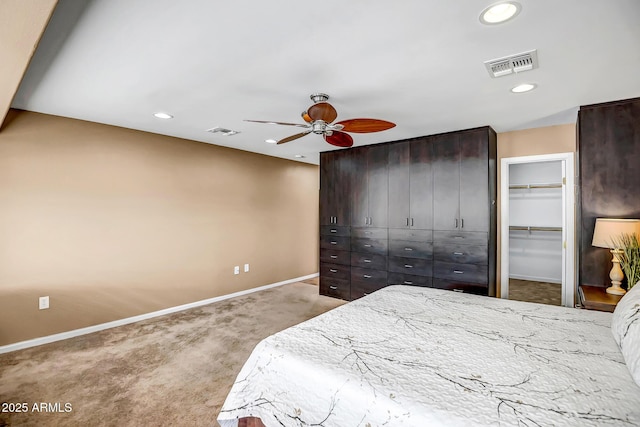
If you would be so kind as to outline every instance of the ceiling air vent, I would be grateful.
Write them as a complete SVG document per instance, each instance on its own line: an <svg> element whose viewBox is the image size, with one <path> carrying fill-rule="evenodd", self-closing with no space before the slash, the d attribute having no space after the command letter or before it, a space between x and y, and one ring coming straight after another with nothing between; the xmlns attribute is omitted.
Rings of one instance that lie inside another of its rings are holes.
<svg viewBox="0 0 640 427"><path fill-rule="evenodd" d="M502 58L486 61L484 63L491 77L495 78L505 76L510 74L523 72L538 68L537 50L530 51Z"/></svg>
<svg viewBox="0 0 640 427"><path fill-rule="evenodd" d="M225 136L229 136L234 135L240 133L239 131L235 131L233 130L220 127L215 127L207 130L207 132L214 133L220 133Z"/></svg>

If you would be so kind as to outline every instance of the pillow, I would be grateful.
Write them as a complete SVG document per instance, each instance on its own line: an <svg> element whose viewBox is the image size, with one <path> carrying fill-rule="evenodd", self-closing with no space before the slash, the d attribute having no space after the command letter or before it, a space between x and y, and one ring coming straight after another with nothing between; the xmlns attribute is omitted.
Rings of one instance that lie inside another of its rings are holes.
<svg viewBox="0 0 640 427"><path fill-rule="evenodd" d="M624 295L617 305L612 318L611 327L614 339L618 344L624 357L627 366L636 383L640 386L640 285L637 285Z"/></svg>

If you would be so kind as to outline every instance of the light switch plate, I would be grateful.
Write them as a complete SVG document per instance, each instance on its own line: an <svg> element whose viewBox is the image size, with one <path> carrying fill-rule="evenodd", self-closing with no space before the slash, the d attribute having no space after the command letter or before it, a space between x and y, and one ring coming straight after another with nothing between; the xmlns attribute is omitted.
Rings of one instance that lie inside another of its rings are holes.
<svg viewBox="0 0 640 427"><path fill-rule="evenodd" d="M39 309L48 309L49 307L49 296L42 296L44 297L39 297Z"/></svg>
<svg viewBox="0 0 640 427"><path fill-rule="evenodd" d="M234 269L234 275L238 275L240 272L240 268L239 266L235 266Z"/></svg>
<svg viewBox="0 0 640 427"><path fill-rule="evenodd" d="M249 272L249 264L247 263L245 264L244 265L244 272Z"/></svg>

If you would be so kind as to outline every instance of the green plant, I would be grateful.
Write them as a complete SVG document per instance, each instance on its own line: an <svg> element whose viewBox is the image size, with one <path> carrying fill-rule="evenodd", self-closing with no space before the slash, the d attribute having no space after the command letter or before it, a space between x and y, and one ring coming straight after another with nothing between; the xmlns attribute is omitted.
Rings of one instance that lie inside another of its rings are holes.
<svg viewBox="0 0 640 427"><path fill-rule="evenodd" d="M640 244L638 235L634 234L623 234L613 243L622 251L619 255L620 263L627 279L628 289L630 289L640 281Z"/></svg>

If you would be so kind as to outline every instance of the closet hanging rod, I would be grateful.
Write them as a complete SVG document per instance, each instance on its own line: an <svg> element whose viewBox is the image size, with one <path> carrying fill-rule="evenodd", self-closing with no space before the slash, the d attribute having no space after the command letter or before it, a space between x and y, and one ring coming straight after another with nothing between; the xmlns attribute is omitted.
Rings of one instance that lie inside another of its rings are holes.
<svg viewBox="0 0 640 427"><path fill-rule="evenodd" d="M543 184L545 183L541 183L539 184L525 184L511 185L510 184L509 189L525 189L546 188L562 188L562 184L560 183L551 183Z"/></svg>
<svg viewBox="0 0 640 427"><path fill-rule="evenodd" d="M562 227L551 227L529 226L511 226L510 225L509 230L526 231L530 232L533 231L547 231L560 232L562 231Z"/></svg>

